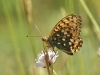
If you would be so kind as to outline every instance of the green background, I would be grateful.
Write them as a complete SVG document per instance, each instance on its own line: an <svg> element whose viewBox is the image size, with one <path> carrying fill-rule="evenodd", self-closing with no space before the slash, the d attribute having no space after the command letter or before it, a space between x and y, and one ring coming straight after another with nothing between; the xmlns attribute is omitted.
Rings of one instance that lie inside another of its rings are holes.
<svg viewBox="0 0 100 75"><path fill-rule="evenodd" d="M98 49L100 46L100 1L98 0L0 0L0 75L48 75L47 72L46 68L36 67L35 64L35 60L37 57L38 53L42 50L43 50L43 42L41 39L41 37L26 37L26 35L33 36L49 36L50 33L52 29L60 19L61 19L67 15L72 14L72 13L80 15L82 18L82 23L81 36L83 40L83 45L81 49L76 53L72 56L70 56L59 50L59 56L56 61L53 67L57 74L58 75L100 75L100 58L97 53ZM38 30L35 26L35 25L39 28L40 32ZM28 13L26 12L31 10L32 12ZM30 20L26 20L29 16ZM87 7L85 6L86 4L87 6ZM31 7L32 4L32 9ZM85 1L85 5L84 3ZM26 2L26 6L25 4ZM41 31L41 35L40 33Z"/></svg>

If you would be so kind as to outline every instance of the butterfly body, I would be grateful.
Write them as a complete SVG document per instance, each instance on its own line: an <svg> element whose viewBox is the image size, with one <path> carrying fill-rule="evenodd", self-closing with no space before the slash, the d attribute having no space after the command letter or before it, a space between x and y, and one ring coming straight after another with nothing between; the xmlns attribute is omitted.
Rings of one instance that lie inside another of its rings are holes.
<svg viewBox="0 0 100 75"><path fill-rule="evenodd" d="M64 51L66 53L70 55L73 55L76 51L80 49L80 47L82 47L83 42L80 36L81 28L81 24L82 20L80 16L78 15L70 14L72 15L69 15L60 20L55 26L52 30L49 36L50 37L46 37L42 39L49 45L49 46L54 48L55 47L59 49Z"/></svg>

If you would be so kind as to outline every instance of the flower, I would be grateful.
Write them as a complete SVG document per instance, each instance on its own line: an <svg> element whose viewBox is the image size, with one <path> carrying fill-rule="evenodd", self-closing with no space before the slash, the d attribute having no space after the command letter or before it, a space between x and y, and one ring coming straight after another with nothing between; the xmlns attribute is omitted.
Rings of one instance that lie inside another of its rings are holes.
<svg viewBox="0 0 100 75"><path fill-rule="evenodd" d="M58 51L55 52L49 49L48 50L44 50L38 54L38 56L36 60L36 66L40 67L39 66L46 68L47 64L47 62L49 66L55 62L56 61L56 57L58 57Z"/></svg>

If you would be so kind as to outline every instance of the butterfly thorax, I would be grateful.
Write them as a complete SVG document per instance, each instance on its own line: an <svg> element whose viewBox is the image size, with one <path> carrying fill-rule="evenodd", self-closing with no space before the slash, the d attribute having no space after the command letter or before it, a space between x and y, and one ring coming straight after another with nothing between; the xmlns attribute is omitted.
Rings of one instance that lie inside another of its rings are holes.
<svg viewBox="0 0 100 75"><path fill-rule="evenodd" d="M46 43L48 46L46 47L54 47L50 44L49 39L49 38L45 36L43 36L42 39L42 41Z"/></svg>

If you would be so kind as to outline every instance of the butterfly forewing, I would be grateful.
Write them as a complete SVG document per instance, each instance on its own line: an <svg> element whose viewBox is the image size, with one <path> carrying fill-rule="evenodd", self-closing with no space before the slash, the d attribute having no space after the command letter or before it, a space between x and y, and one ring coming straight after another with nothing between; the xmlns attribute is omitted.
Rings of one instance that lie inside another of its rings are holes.
<svg viewBox="0 0 100 75"><path fill-rule="evenodd" d="M83 43L82 39L80 37L81 27L81 23L82 21L80 16L78 15L70 14L72 15L69 15L60 20L55 26L52 30L47 40L46 41L49 45L50 46L54 48L55 47L59 49L64 51L65 52L70 55L72 55L78 50L79 50Z"/></svg>

